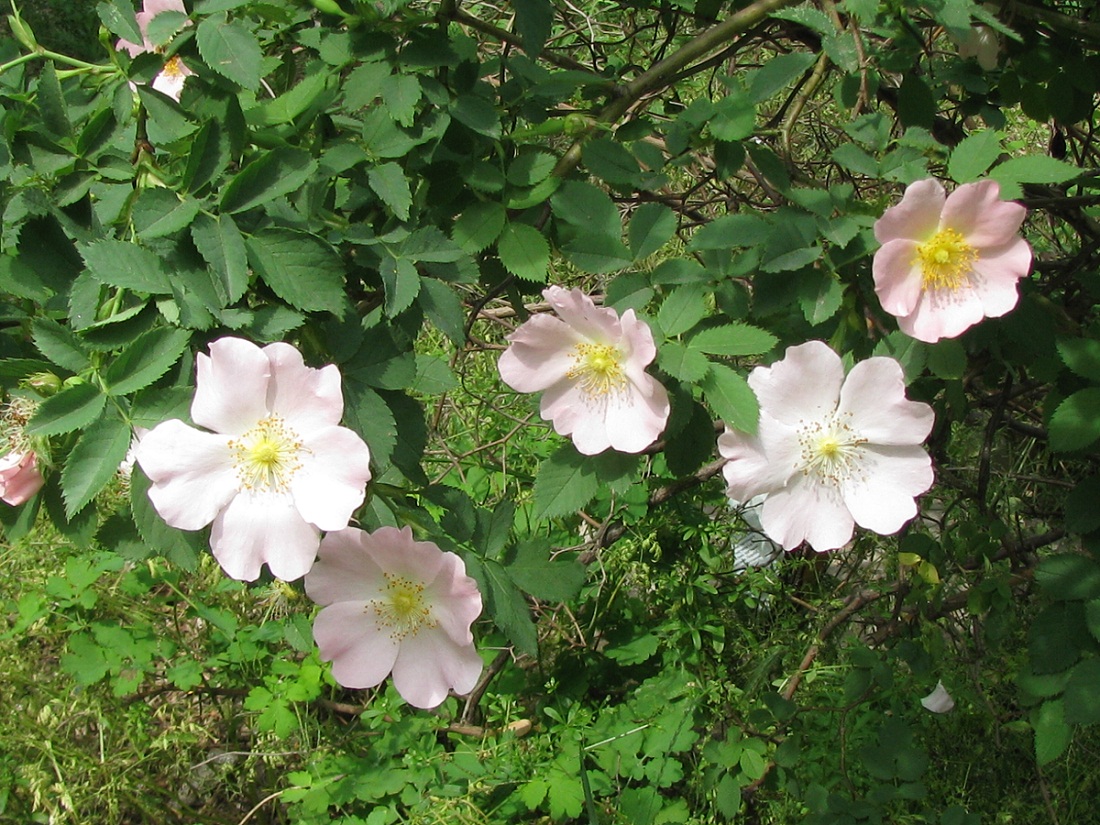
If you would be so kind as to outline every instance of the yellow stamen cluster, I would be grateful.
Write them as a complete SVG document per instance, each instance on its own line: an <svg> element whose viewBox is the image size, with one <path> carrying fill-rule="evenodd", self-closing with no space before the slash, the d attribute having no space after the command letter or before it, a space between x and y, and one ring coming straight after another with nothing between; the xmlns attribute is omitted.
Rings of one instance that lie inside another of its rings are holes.
<svg viewBox="0 0 1100 825"><path fill-rule="evenodd" d="M582 393L592 400L603 400L608 396L621 391L626 387L627 380L621 365L622 356L617 347L607 344L586 343L577 344L573 352L574 364L567 373L567 378L577 381Z"/></svg>
<svg viewBox="0 0 1100 825"><path fill-rule="evenodd" d="M969 244L958 231L948 228L942 228L926 242L918 245L914 265L919 264L922 272L924 288L929 290L944 289L955 291L965 284L978 257L977 251Z"/></svg>
<svg viewBox="0 0 1100 825"><path fill-rule="evenodd" d="M414 636L423 628L436 626L437 622L433 617L424 595L425 585L400 576L385 573L386 585L385 595L380 599L374 600L367 606L374 611L379 631L389 633L393 640L399 642L410 636Z"/></svg>
<svg viewBox="0 0 1100 825"><path fill-rule="evenodd" d="M861 472L860 461L861 447L867 440L861 437L846 421L847 416L834 416L821 421L803 422L799 430L798 437L801 453L800 471L807 476L811 475L821 482L833 487Z"/></svg>
<svg viewBox="0 0 1100 825"><path fill-rule="evenodd" d="M167 78L179 78L184 77L184 67L181 59L177 56L171 56L165 63L161 71L161 75Z"/></svg>
<svg viewBox="0 0 1100 825"><path fill-rule="evenodd" d="M239 438L231 440L228 445L233 456L234 465L241 488L251 492L265 491L286 492L294 475L302 466L299 457L304 447L297 434L277 415L271 415L261 421Z"/></svg>

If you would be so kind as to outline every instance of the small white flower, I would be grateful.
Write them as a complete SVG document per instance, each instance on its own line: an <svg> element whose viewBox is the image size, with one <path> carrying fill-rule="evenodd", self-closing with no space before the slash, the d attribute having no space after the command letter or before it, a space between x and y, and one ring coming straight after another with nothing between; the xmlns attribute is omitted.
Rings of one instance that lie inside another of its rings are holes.
<svg viewBox="0 0 1100 825"><path fill-rule="evenodd" d="M955 706L955 702L943 685L942 681L938 681L935 689L928 695L922 698L920 702L923 707L933 713L946 713L952 710Z"/></svg>

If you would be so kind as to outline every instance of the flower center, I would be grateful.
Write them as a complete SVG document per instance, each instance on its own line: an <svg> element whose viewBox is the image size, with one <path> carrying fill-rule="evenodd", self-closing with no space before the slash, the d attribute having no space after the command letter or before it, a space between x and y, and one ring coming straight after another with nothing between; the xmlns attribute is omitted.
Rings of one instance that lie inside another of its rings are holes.
<svg viewBox="0 0 1100 825"><path fill-rule="evenodd" d="M917 257L913 264L919 263L923 277L923 285L925 289L947 289L953 291L958 290L966 281L978 256L977 251L969 244L958 231L948 228L938 230L928 241L917 246Z"/></svg>
<svg viewBox="0 0 1100 825"><path fill-rule="evenodd" d="M802 423L798 435L801 452L801 463L799 470L805 475L812 475L820 482L830 486L837 486L844 481L861 472L860 459L863 445L868 440L862 437L845 421L847 417L834 414L821 421Z"/></svg>
<svg viewBox="0 0 1100 825"><path fill-rule="evenodd" d="M184 67L181 59L177 56L171 56L165 63L161 71L162 75L167 78L180 78L184 77Z"/></svg>
<svg viewBox="0 0 1100 825"><path fill-rule="evenodd" d="M394 641L400 641L409 636L415 636L422 628L435 626L437 622L434 618L424 596L425 585L402 577L385 572L386 586L385 593L381 599L373 600L368 607L374 609L379 631L388 632Z"/></svg>
<svg viewBox="0 0 1100 825"><path fill-rule="evenodd" d="M577 381L583 394L594 401L625 389L627 382L622 366L622 354L615 346L606 344L580 343L573 350L574 364L566 374L568 379Z"/></svg>
<svg viewBox="0 0 1100 825"><path fill-rule="evenodd" d="M277 415L272 415L259 422L239 438L230 441L229 446L240 485L244 490L286 492L291 480L301 466L299 458L303 446L296 432Z"/></svg>

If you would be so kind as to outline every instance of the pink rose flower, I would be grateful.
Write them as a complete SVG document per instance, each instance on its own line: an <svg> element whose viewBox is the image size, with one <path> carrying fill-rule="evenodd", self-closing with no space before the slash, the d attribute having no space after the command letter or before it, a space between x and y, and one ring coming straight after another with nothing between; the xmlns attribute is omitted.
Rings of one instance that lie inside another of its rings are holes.
<svg viewBox="0 0 1100 825"><path fill-rule="evenodd" d="M578 451L589 456L610 449L636 454L653 443L664 429L670 410L667 390L644 370L657 354L650 328L629 309L621 316L612 308L600 308L580 290L551 286L542 293L558 315L539 314L532 317L508 337L510 345L500 358L497 366L503 381L519 392L543 392L540 407L542 419L552 421L556 433L571 437Z"/></svg>
<svg viewBox="0 0 1100 825"><path fill-rule="evenodd" d="M738 502L765 495L760 521L766 535L789 551L805 541L819 552L839 548L851 539L855 524L881 534L893 534L918 513L914 498L929 488L934 478L930 458L920 445L929 433L935 417L929 405L905 399L902 368L893 358L873 357L856 365L846 378L840 357L822 342L815 341L789 348L782 360L769 367L756 367L748 379L760 403L759 434L750 436L727 429L718 440L720 455L729 462L723 468L730 498Z"/></svg>
<svg viewBox="0 0 1100 825"><path fill-rule="evenodd" d="M173 11L186 14L182 0L144 0L142 11L135 14L143 40L142 44L136 44L121 38L116 42L116 48L126 50L132 58L144 53L158 51L157 47L147 38L148 27L154 17L165 11ZM167 60L163 68L153 79L151 87L179 102L186 77L194 75L193 71L188 68L178 56L173 56Z"/></svg>
<svg viewBox="0 0 1100 825"><path fill-rule="evenodd" d="M955 337L985 317L1000 317L1014 308L1018 300L1017 281L1028 273L1032 258L1031 249L1018 233L1027 211L1019 204L999 201L999 185L991 179L959 186L948 197L939 181L929 178L909 185L900 203L887 209L873 229L882 246L872 259L875 290L884 309L897 317L900 330L925 343Z"/></svg>
<svg viewBox="0 0 1100 825"><path fill-rule="evenodd" d="M44 484L44 479L38 467L36 453L29 451L13 451L0 458L0 499L12 506L17 506L26 502L38 492Z"/></svg>
<svg viewBox="0 0 1100 825"><path fill-rule="evenodd" d="M171 526L194 531L212 522L211 545L215 556L228 575L241 580L256 580L264 563L280 579L294 580L308 572L316 556L320 531L342 530L364 499L366 482L371 478L368 447L356 433L338 425L343 409L340 374L336 367L308 368L296 348L281 342L261 348L243 339L223 338L210 344L210 355L198 354L196 391L191 410L192 420L213 432L200 431L175 419L160 424L140 439L135 459L153 483L148 494L159 515Z"/></svg>
<svg viewBox="0 0 1100 825"><path fill-rule="evenodd" d="M326 535L320 546L320 557L305 579L306 594L323 607L314 621L314 635L322 659L333 663L332 674L338 683L353 690L378 686L392 671L395 689L406 701L419 708L435 708L447 698L450 689L461 695L474 689L484 664L475 649L470 626L482 611L481 595L457 554L442 551L435 543L414 541L411 529L383 527L370 534L355 527Z"/></svg>

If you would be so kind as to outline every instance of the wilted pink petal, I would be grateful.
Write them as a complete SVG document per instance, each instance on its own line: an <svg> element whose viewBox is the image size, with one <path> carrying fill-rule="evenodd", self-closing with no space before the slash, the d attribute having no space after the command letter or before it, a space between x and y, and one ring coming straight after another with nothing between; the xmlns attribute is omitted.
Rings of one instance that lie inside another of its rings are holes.
<svg viewBox="0 0 1100 825"><path fill-rule="evenodd" d="M894 359L875 357L856 365L845 379L840 358L822 342L814 341L790 348L783 359L772 366L755 368L749 380L760 401L759 434L750 436L728 429L719 438L719 452L727 461L723 469L730 499L741 501L764 495L761 523L766 535L789 551L805 541L818 551L836 549L850 540L855 524L882 534L893 534L917 513L914 498L932 486L933 476L930 458L920 445L934 424L930 406L906 399L901 369ZM805 398L798 397L799 386L808 387Z"/></svg>
<svg viewBox="0 0 1100 825"><path fill-rule="evenodd" d="M333 365L320 369L306 367L296 349L281 343L260 347L242 339L222 338L209 345L210 355L198 355L196 391L191 410L193 419L215 432L203 432L176 420L165 421L144 436L136 448L137 461L153 483L148 494L158 512L169 525L193 531L213 522L211 542L215 556L229 575L249 581L258 577L264 563L280 578L291 580L306 574L316 556L321 530L342 530L363 501L370 474L368 446L352 431L336 425L343 409L339 373Z"/></svg>
<svg viewBox="0 0 1100 825"><path fill-rule="evenodd" d="M999 53L1001 48L999 39L997 34L991 27L983 25L973 25L965 38L956 39L959 57L965 59L974 58L983 70L988 71L997 68Z"/></svg>
<svg viewBox="0 0 1100 825"><path fill-rule="evenodd" d="M333 663L333 677L347 688L367 688L379 685L392 670L395 688L409 704L422 708L438 707L452 690L462 694L474 689L483 665L474 647L470 626L481 612L482 600L475 582L465 574L465 566L457 555L440 550L434 543L414 541L411 529L383 527L371 533L352 528L329 534L321 542L319 557L304 581L308 595L323 607L315 620L314 633L322 659Z"/></svg>
<svg viewBox="0 0 1100 825"><path fill-rule="evenodd" d="M920 700L922 706L931 712L936 713L946 713L952 710L955 706L955 702L944 686L942 681L938 681L936 687L931 693Z"/></svg>
<svg viewBox="0 0 1100 825"><path fill-rule="evenodd" d="M37 465L37 456L32 450L22 452L13 451L0 458L0 499L12 506L23 504L37 493L44 484L44 479Z"/></svg>
<svg viewBox="0 0 1100 825"><path fill-rule="evenodd" d="M901 331L926 343L957 336L984 317L998 317L1010 311L1018 301L1017 282L1029 272L1032 258L1031 248L1017 233L1026 213L1022 205L999 201L999 185L990 179L961 185L946 197L940 182L929 179L910 184L900 204L889 208L875 224L875 236L883 244L875 254L872 266L876 292L884 309L897 317Z"/></svg>
<svg viewBox="0 0 1100 825"><path fill-rule="evenodd" d="M542 292L559 317L541 315L531 318L509 336L510 345L497 362L502 380L519 392L544 392L539 411L560 435L571 436L578 451L589 456L610 448L629 453L638 453L653 443L664 429L670 410L667 390L644 370L657 354L651 331L630 309L620 317L614 309L598 307L583 292L552 286Z"/></svg>

